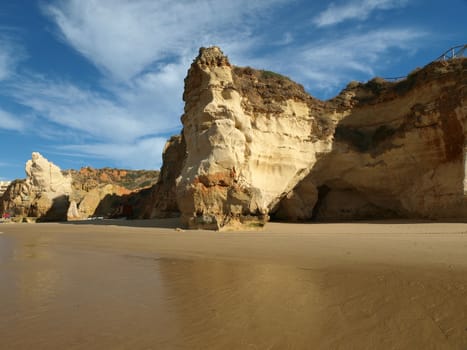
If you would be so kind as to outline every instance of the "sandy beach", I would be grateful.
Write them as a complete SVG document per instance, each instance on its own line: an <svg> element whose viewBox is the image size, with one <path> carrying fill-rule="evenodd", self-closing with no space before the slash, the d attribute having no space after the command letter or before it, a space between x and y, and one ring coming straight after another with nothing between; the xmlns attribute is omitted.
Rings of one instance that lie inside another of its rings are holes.
<svg viewBox="0 0 467 350"><path fill-rule="evenodd" d="M150 221L111 221L41 224L0 224L0 336L2 349L467 349L467 223L385 221L381 222L298 224L269 223L263 231L251 232L179 231L177 219Z"/></svg>

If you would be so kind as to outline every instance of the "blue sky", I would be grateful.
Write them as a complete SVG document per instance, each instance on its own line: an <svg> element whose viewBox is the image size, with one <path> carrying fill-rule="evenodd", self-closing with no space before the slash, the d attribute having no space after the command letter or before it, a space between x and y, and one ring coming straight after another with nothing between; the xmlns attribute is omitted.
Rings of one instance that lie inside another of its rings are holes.
<svg viewBox="0 0 467 350"><path fill-rule="evenodd" d="M0 180L24 177L24 164L33 151L38 151L63 169L85 166L142 169L158 169L161 164L161 152L167 137L181 130L183 79L200 46L219 45L234 64L279 72L302 84L313 96L324 99L334 96L351 80L367 81L375 76L389 77L405 75L416 67L423 66L438 56L447 48L467 42L467 0L424 1L420 0L336 0L331 2L303 0L42 0L1 0L0 5L0 143L2 150L0 161Z"/></svg>

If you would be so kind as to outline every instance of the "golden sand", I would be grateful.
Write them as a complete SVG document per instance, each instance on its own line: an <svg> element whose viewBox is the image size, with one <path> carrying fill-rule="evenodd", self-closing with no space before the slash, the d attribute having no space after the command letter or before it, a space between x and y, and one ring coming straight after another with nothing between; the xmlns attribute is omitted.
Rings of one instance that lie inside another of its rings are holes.
<svg viewBox="0 0 467 350"><path fill-rule="evenodd" d="M0 349L467 349L467 223L423 223L383 222L340 224L269 224L262 232L218 232L177 230L177 220L153 221L108 221L60 224L0 224L0 329Z"/></svg>

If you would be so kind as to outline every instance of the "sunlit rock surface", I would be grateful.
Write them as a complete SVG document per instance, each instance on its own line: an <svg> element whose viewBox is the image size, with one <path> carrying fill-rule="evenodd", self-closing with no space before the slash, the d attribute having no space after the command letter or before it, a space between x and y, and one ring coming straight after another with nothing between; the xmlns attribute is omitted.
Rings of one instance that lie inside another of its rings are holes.
<svg viewBox="0 0 467 350"><path fill-rule="evenodd" d="M256 71L250 68L234 68L218 47L202 49L191 67L185 82L185 112L182 117L183 134L186 144L186 158L177 185L177 200L183 222L188 226L194 228L251 227L261 226L267 221L270 211L307 175L317 159L317 154L331 151L332 123L320 119L324 107L322 103L306 94L302 87L285 77L270 72Z"/></svg>

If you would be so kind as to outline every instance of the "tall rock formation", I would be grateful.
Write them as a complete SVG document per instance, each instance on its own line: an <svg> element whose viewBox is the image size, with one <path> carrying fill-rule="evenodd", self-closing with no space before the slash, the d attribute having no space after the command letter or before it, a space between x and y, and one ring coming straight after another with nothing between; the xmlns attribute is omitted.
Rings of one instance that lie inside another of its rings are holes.
<svg viewBox="0 0 467 350"><path fill-rule="evenodd" d="M332 124L321 118L324 107L322 103L306 94L302 87L286 78L271 72L255 71L249 68L234 68L218 47L200 49L199 55L192 64L185 82L185 111L182 117L184 139L186 143L186 158L177 183L177 200L183 222L190 228L209 228L236 227L240 225L255 227L263 225L268 218L269 213L309 172L317 159L317 154L330 151L331 146Z"/></svg>

